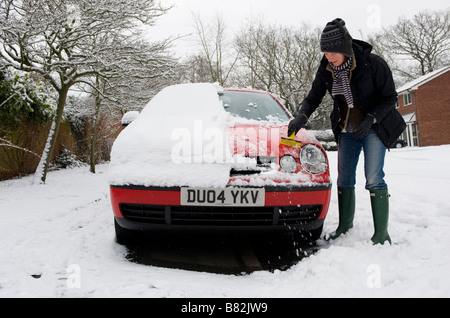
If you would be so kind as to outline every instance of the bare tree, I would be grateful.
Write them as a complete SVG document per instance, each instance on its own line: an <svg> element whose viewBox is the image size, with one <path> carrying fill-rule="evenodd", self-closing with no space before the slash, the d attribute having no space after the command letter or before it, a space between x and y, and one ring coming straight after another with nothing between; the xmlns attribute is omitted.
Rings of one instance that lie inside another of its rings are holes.
<svg viewBox="0 0 450 318"><path fill-rule="evenodd" d="M394 70L401 76L408 80L429 73L438 68L450 64L450 10L445 11L425 11L415 15L412 19L400 18L396 24L383 30L382 34L374 37L370 40L375 46L378 53L384 56L401 56L408 60L417 62L414 68L409 65L405 67L405 63L391 63ZM383 50L388 51L383 54Z"/></svg>
<svg viewBox="0 0 450 318"><path fill-rule="evenodd" d="M168 11L153 0L18 0L0 0L0 56L4 67L9 66L23 71L37 73L53 87L58 96L55 117L36 174L44 184L56 141L68 92L73 85L83 83L90 85L96 76L108 78L124 71L136 52L139 27L153 24L156 18ZM96 41L105 36L107 41Z"/></svg>
<svg viewBox="0 0 450 318"><path fill-rule="evenodd" d="M178 68L178 77L177 81L183 83L183 82L194 83L199 83L210 82L211 80L210 66L208 61L201 52L200 54L194 54L189 56L179 63Z"/></svg>
<svg viewBox="0 0 450 318"><path fill-rule="evenodd" d="M305 24L298 29L274 26L267 26L261 22L258 24L252 23L236 37L235 43L241 57L241 61L247 70L247 85L260 89L267 90L277 94L283 99L288 109L295 113L308 92L318 66L321 57L319 41L320 33L318 29L313 29Z"/></svg>
<svg viewBox="0 0 450 318"><path fill-rule="evenodd" d="M223 18L218 14L208 22L202 20L199 15L194 15L194 19L196 31L204 59L206 60L209 69L210 81L219 83L220 85L225 86L238 58L235 51L231 47L226 38L226 26Z"/></svg>

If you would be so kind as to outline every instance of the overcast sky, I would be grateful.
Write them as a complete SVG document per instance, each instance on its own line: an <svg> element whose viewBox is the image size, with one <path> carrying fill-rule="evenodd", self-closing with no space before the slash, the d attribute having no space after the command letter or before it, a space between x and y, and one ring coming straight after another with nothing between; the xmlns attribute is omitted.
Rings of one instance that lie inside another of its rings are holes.
<svg viewBox="0 0 450 318"><path fill-rule="evenodd" d="M359 0L338 1L334 0L247 0L159 0L165 6L175 5L168 13L159 19L156 26L151 28L149 36L153 38L183 35L194 32L193 23L193 13L199 15L205 19L213 16L217 13L221 14L225 21L231 36L247 20L252 18L286 26L298 26L305 22L313 26L317 26L321 29L330 21L337 17L344 19L351 34L354 38L363 39L370 33L377 32L382 28L396 23L399 17L403 16L410 18L424 10L450 10L450 0L371 0L367 1ZM180 54L192 47L192 38L186 37L182 40L178 40L176 47Z"/></svg>

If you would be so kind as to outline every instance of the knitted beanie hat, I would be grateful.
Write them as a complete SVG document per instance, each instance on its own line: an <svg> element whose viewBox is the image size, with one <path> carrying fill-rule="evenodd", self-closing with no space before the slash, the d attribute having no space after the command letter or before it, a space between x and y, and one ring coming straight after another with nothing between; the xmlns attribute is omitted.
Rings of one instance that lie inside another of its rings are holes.
<svg viewBox="0 0 450 318"><path fill-rule="evenodd" d="M349 33L345 26L345 22L339 18L337 18L327 24L322 33L320 41L321 51L324 52L329 52L340 53L348 57L353 57L352 42L352 38Z"/></svg>

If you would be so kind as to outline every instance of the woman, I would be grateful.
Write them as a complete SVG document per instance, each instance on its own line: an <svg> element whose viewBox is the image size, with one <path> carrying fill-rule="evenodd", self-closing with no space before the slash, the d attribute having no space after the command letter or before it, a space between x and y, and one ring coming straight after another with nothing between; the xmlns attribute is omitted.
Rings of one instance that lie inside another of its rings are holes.
<svg viewBox="0 0 450 318"><path fill-rule="evenodd" d="M387 147L404 131L406 124L395 108L397 95L391 71L384 60L371 52L373 47L365 42L352 39L343 20L338 18L328 23L322 33L320 42L321 50L324 54L311 89L303 103L297 117L290 122L288 134L296 133L307 123L308 119L321 103L327 91L332 95L334 102L333 110L330 116L333 132L338 143L338 191L339 225L335 232L327 238L335 239L352 228L355 211L355 195L356 169L361 150L364 150L366 186L370 193L375 232L371 239L374 244L383 244L391 241L388 231L389 203L388 187L384 180L384 160Z"/></svg>

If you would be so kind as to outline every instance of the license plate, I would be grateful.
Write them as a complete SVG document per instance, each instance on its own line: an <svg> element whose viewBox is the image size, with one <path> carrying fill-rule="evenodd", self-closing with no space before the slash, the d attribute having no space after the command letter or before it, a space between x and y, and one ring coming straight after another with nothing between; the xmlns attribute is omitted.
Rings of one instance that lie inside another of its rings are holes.
<svg viewBox="0 0 450 318"><path fill-rule="evenodd" d="M265 188L222 188L218 189L204 188L181 188L181 205L202 206L264 206L265 200Z"/></svg>

